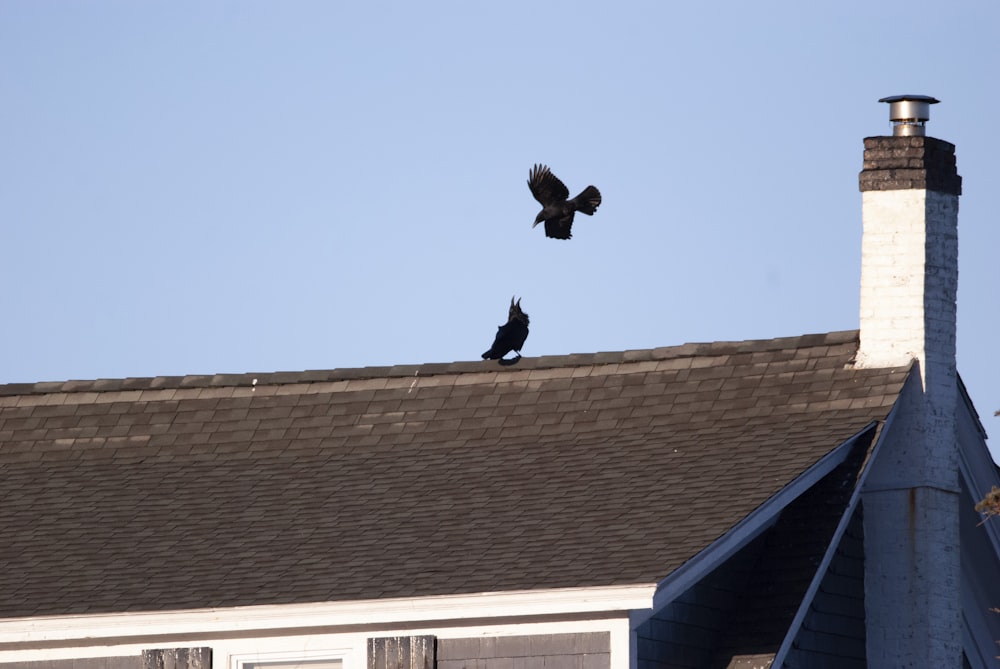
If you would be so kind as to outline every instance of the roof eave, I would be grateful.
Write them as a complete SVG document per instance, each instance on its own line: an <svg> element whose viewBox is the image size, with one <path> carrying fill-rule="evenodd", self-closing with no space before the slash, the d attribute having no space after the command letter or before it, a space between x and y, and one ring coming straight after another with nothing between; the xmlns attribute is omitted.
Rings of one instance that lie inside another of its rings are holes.
<svg viewBox="0 0 1000 669"><path fill-rule="evenodd" d="M264 635L287 629L307 630L321 628L328 632L343 628L398 626L403 623L436 623L470 619L555 617L578 614L602 614L647 609L652 606L655 583L619 586L551 589L439 596L168 611L0 619L0 651L29 644L34 648L73 645L86 646L137 643L144 639L212 634L221 636L254 633Z"/></svg>
<svg viewBox="0 0 1000 669"><path fill-rule="evenodd" d="M844 460L857 440L871 431L878 429L880 424L875 420L837 446L734 526L727 532L661 581L658 585L652 610L633 616L633 627L640 625L655 611L660 609L685 592L757 537L775 522L782 510L829 473ZM879 437L877 432L873 439Z"/></svg>

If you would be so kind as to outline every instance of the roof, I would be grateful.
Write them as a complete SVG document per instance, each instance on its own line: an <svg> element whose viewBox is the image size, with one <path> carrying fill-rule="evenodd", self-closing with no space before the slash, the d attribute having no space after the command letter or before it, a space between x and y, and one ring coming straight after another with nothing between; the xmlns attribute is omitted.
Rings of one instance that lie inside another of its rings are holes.
<svg viewBox="0 0 1000 669"><path fill-rule="evenodd" d="M0 617L236 606L570 587L656 583L702 550L814 463L874 420L886 418L909 369L856 369L857 331L778 339L713 343L614 353L525 358L510 367L484 362L286 373L85 381L0 386L0 586Z"/></svg>

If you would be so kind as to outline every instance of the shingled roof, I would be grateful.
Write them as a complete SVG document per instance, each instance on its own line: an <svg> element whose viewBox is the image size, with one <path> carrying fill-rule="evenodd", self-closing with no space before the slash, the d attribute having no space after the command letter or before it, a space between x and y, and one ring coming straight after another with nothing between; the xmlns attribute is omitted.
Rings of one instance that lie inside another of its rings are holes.
<svg viewBox="0 0 1000 669"><path fill-rule="evenodd" d="M685 563L826 454L871 423L887 417L909 369L854 369L857 331L770 340L687 345L649 350L520 359L513 367L484 362L286 373L86 381L0 386L0 610L0 617L236 606L657 582Z"/></svg>

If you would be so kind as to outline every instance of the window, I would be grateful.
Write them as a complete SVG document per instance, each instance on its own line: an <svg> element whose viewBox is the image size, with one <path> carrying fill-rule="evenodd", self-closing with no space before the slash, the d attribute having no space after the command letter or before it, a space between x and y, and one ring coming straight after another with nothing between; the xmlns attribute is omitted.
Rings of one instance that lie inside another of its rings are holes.
<svg viewBox="0 0 1000 669"><path fill-rule="evenodd" d="M242 669L342 669L342 660L338 659L301 659L297 660L257 661L245 661L236 665Z"/></svg>
<svg viewBox="0 0 1000 669"><path fill-rule="evenodd" d="M243 653L231 656L230 669L344 669L344 662L345 650L323 650Z"/></svg>

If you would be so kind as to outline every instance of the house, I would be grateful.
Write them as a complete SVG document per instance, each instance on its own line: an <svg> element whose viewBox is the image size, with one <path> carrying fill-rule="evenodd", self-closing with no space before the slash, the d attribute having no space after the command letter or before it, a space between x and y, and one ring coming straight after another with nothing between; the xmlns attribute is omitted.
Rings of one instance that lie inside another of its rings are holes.
<svg viewBox="0 0 1000 669"><path fill-rule="evenodd" d="M932 97L888 97L895 134L867 139L861 176L863 232L860 330L766 340L693 344L647 350L525 358L510 366L476 362L306 372L80 381L0 386L0 669L655 669L681 667L992 667L1000 633L1000 542L997 524L981 524L973 505L1000 480L985 443L986 434L954 368L959 178L952 145L923 134Z"/></svg>

